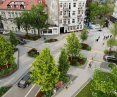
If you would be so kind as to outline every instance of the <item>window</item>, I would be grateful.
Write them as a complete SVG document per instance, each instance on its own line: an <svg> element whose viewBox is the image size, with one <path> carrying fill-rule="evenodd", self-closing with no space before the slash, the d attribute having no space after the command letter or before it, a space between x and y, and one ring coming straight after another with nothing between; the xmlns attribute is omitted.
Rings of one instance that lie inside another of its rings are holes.
<svg viewBox="0 0 117 97"><path fill-rule="evenodd" d="M75 26L73 26L73 29L75 29Z"/></svg>
<svg viewBox="0 0 117 97"><path fill-rule="evenodd" d="M80 21L79 17L78 19L78 23Z"/></svg>
<svg viewBox="0 0 117 97"><path fill-rule="evenodd" d="M76 3L73 3L73 7L76 7Z"/></svg>
<svg viewBox="0 0 117 97"><path fill-rule="evenodd" d="M80 10L78 10L78 14L80 14Z"/></svg>
<svg viewBox="0 0 117 97"><path fill-rule="evenodd" d="M44 30L43 33L47 33L47 30Z"/></svg>
<svg viewBox="0 0 117 97"><path fill-rule="evenodd" d="M73 11L72 15L75 15L76 11Z"/></svg>
<svg viewBox="0 0 117 97"><path fill-rule="evenodd" d="M60 20L60 24L62 24L62 20Z"/></svg>
<svg viewBox="0 0 117 97"><path fill-rule="evenodd" d="M75 19L72 19L72 23L75 23Z"/></svg>
<svg viewBox="0 0 117 97"><path fill-rule="evenodd" d="M48 33L52 33L52 29L48 29Z"/></svg>
<svg viewBox="0 0 117 97"><path fill-rule="evenodd" d="M71 25L71 29L72 31L72 27Z"/></svg>
<svg viewBox="0 0 117 97"><path fill-rule="evenodd" d="M19 13L19 18L21 15L21 13Z"/></svg>
<svg viewBox="0 0 117 97"><path fill-rule="evenodd" d="M33 30L30 31L33 33Z"/></svg>
<svg viewBox="0 0 117 97"><path fill-rule="evenodd" d="M8 25L7 28L8 29L9 29Z"/></svg>
<svg viewBox="0 0 117 97"><path fill-rule="evenodd" d="M64 19L64 24L66 24L66 19Z"/></svg>
<svg viewBox="0 0 117 97"><path fill-rule="evenodd" d="M22 29L23 31L23 28Z"/></svg>
<svg viewBox="0 0 117 97"><path fill-rule="evenodd" d="M66 2L64 5L65 9L67 6Z"/></svg>
<svg viewBox="0 0 117 97"><path fill-rule="evenodd" d="M83 19L81 17L81 23Z"/></svg>
<svg viewBox="0 0 117 97"><path fill-rule="evenodd" d="M14 18L14 13L12 13L12 17Z"/></svg>
<svg viewBox="0 0 117 97"><path fill-rule="evenodd" d="M62 3L60 3L60 7L62 7Z"/></svg>
<svg viewBox="0 0 117 97"><path fill-rule="evenodd" d="M80 25L80 30L82 27L82 25Z"/></svg>
<svg viewBox="0 0 117 97"><path fill-rule="evenodd" d="M84 7L84 2L83 5Z"/></svg>
<svg viewBox="0 0 117 97"><path fill-rule="evenodd" d="M82 11L82 15L84 13L83 9Z"/></svg>
<svg viewBox="0 0 117 97"><path fill-rule="evenodd" d="M13 26L12 29L13 30L14 30Z"/></svg>
<svg viewBox="0 0 117 97"><path fill-rule="evenodd" d="M68 24L70 24L70 19L68 19Z"/></svg>
<svg viewBox="0 0 117 97"><path fill-rule="evenodd" d="M70 30L70 27L68 25L68 30Z"/></svg>
<svg viewBox="0 0 117 97"><path fill-rule="evenodd" d="M11 22L10 20L11 24L13 24L12 20Z"/></svg>
<svg viewBox="0 0 117 97"><path fill-rule="evenodd" d="M62 11L60 11L60 15L62 15Z"/></svg>
<svg viewBox="0 0 117 97"><path fill-rule="evenodd" d="M81 3L79 3L79 7L81 7Z"/></svg>
<svg viewBox="0 0 117 97"><path fill-rule="evenodd" d="M66 11L64 11L64 15L66 15Z"/></svg>
<svg viewBox="0 0 117 97"><path fill-rule="evenodd" d="M79 29L79 25L77 25L77 29Z"/></svg>
<svg viewBox="0 0 117 97"><path fill-rule="evenodd" d="M18 17L18 15L19 14L15 13L15 16Z"/></svg>
<svg viewBox="0 0 117 97"><path fill-rule="evenodd" d="M9 18L11 18L11 14L9 12Z"/></svg>
<svg viewBox="0 0 117 97"><path fill-rule="evenodd" d="M4 12L2 14L3 19L4 18L6 17L6 16Z"/></svg>

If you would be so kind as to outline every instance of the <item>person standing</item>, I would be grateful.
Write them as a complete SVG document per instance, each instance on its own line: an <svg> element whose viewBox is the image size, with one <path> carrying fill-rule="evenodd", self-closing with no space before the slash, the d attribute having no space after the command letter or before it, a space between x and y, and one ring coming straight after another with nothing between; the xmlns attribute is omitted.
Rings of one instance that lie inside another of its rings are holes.
<svg viewBox="0 0 117 97"><path fill-rule="evenodd" d="M109 39L109 34L108 37Z"/></svg>
<svg viewBox="0 0 117 97"><path fill-rule="evenodd" d="M68 87L66 84L66 89L67 91Z"/></svg>
<svg viewBox="0 0 117 97"><path fill-rule="evenodd" d="M103 47L104 43L104 41L102 45Z"/></svg>
<svg viewBox="0 0 117 97"><path fill-rule="evenodd" d="M91 69L91 61L88 68L90 67Z"/></svg>

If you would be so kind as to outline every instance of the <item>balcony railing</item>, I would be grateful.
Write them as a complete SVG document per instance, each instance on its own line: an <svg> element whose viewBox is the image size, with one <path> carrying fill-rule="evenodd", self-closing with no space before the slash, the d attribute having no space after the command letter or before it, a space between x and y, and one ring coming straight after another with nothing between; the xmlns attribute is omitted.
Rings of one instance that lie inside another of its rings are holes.
<svg viewBox="0 0 117 97"><path fill-rule="evenodd" d="M64 23L63 26L67 26L69 25Z"/></svg>
<svg viewBox="0 0 117 97"><path fill-rule="evenodd" d="M77 17L81 17L83 15L79 14L81 15L77 15Z"/></svg>
<svg viewBox="0 0 117 97"><path fill-rule="evenodd" d="M70 18L70 15L65 16L64 14L63 18Z"/></svg>
<svg viewBox="0 0 117 97"><path fill-rule="evenodd" d="M82 7L78 7L78 9L82 9Z"/></svg>
<svg viewBox="0 0 117 97"><path fill-rule="evenodd" d="M63 10L71 10L70 6L69 8L65 8L64 6Z"/></svg>

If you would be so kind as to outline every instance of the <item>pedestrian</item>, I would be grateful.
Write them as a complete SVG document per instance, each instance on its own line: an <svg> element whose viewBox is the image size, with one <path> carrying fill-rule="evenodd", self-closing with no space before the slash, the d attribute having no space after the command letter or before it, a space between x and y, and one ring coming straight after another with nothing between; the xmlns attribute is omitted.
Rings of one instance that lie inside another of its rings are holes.
<svg viewBox="0 0 117 97"><path fill-rule="evenodd" d="M106 36L106 39L108 39L108 36Z"/></svg>
<svg viewBox="0 0 117 97"><path fill-rule="evenodd" d="M67 91L68 87L66 84L66 89Z"/></svg>
<svg viewBox="0 0 117 97"><path fill-rule="evenodd" d="M92 56L92 61L93 59L93 54Z"/></svg>
<svg viewBox="0 0 117 97"><path fill-rule="evenodd" d="M108 37L109 39L109 34Z"/></svg>
<svg viewBox="0 0 117 97"><path fill-rule="evenodd" d="M91 69L91 61L88 68L90 67Z"/></svg>
<svg viewBox="0 0 117 97"><path fill-rule="evenodd" d="M98 39L95 40L98 42Z"/></svg>
<svg viewBox="0 0 117 97"><path fill-rule="evenodd" d="M103 47L104 43L104 41L102 45Z"/></svg>
<svg viewBox="0 0 117 97"><path fill-rule="evenodd" d="M110 39L112 36L113 35L110 35Z"/></svg>
<svg viewBox="0 0 117 97"><path fill-rule="evenodd" d="M100 37L99 35L98 40Z"/></svg>
<svg viewBox="0 0 117 97"><path fill-rule="evenodd" d="M72 79L70 82L70 85L72 85Z"/></svg>
<svg viewBox="0 0 117 97"><path fill-rule="evenodd" d="M46 40L46 37L44 35L44 40Z"/></svg>

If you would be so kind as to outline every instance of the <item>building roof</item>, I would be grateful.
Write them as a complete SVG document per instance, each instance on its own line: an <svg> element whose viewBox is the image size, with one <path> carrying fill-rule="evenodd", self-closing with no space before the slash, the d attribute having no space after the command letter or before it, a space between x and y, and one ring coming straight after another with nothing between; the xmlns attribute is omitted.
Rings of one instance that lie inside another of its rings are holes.
<svg viewBox="0 0 117 97"><path fill-rule="evenodd" d="M41 3L38 1L41 1L41 0L7 0L5 1L4 2L4 3L0 5L0 9L13 10L31 10L31 8L33 4L36 5ZM14 4L9 4L12 2L25 2L27 4L21 4L25 6L25 8L24 9L20 9L20 4L15 4L17 7L17 9L14 9ZM42 3L45 7L46 6L45 1L46 0L42 0L42 1ZM8 3L11 7L12 5L12 8L7 8Z"/></svg>

